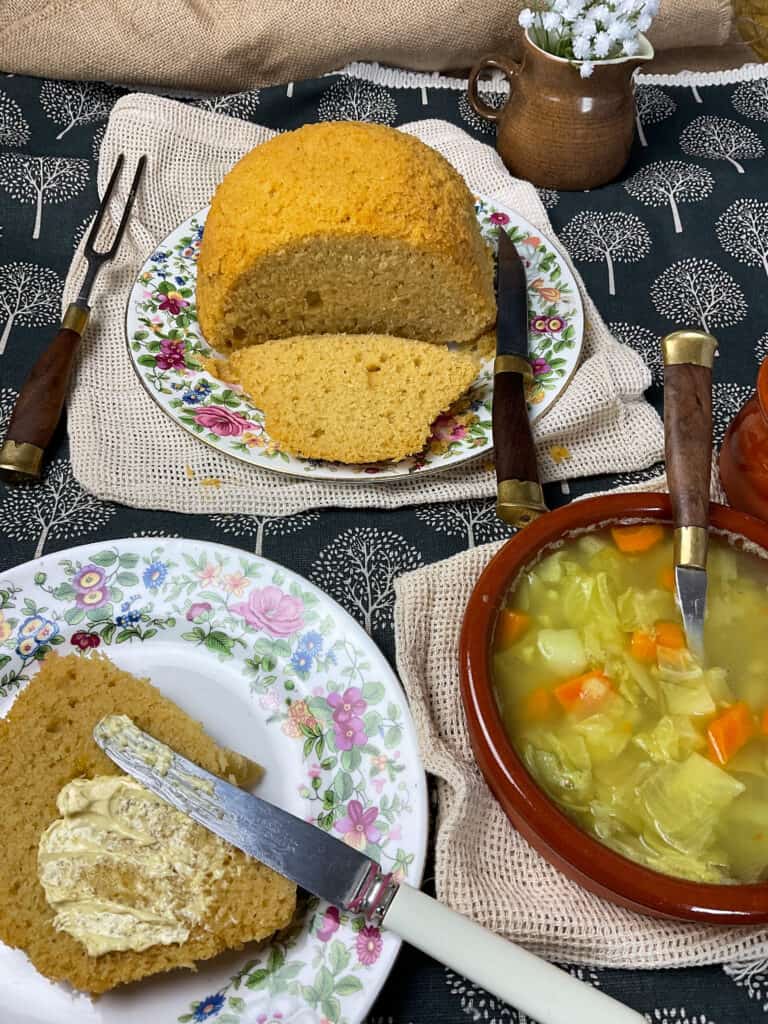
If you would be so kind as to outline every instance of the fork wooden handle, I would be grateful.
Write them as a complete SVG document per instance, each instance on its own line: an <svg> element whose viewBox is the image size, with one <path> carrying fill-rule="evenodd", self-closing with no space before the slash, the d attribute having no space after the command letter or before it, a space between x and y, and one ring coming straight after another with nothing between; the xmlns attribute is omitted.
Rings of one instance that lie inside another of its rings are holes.
<svg viewBox="0 0 768 1024"><path fill-rule="evenodd" d="M67 311L63 324L77 324L80 329L70 326L63 326L32 367L17 399L0 454L0 468L23 477L39 477L42 459L59 423L70 380L75 358L88 315L86 311L72 304Z"/></svg>

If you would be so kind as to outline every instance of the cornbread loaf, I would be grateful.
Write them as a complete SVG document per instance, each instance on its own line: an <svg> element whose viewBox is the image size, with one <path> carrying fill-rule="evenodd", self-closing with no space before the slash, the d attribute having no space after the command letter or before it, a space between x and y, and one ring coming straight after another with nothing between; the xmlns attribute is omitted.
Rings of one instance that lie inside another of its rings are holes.
<svg viewBox="0 0 768 1024"><path fill-rule="evenodd" d="M197 304L199 322L207 340L222 353L269 339L314 333L383 333L438 342L471 340L495 323L492 256L479 231L472 195L461 176L443 157L418 139L388 127L354 122L325 122L284 133L246 154L229 172L216 190L205 226L198 263Z"/></svg>
<svg viewBox="0 0 768 1024"><path fill-rule="evenodd" d="M240 385L264 412L267 432L285 448L304 457L352 463L398 459L423 449L434 420L465 392L477 374L478 365L473 356L422 341L379 335L339 335L327 334L278 340L235 351L219 371L226 380Z"/></svg>
<svg viewBox="0 0 768 1024"><path fill-rule="evenodd" d="M99 750L92 738L93 727L105 714L126 713L140 727L211 772L244 786L253 776L253 763L240 755L216 745L195 722L147 682L118 669L106 657L71 655L60 657L51 653L0 724L0 811L4 825L4 861L0 879L0 940L25 951L41 974L91 993L100 993L123 983L207 959L226 949L265 937L289 923L295 908L295 885L227 844L224 868L203 922L193 927L186 942L151 946L141 952L119 951L91 957L79 940L53 927L54 914L38 878L38 846L41 835L59 815L56 800L63 787L75 778L121 775L119 768ZM123 897L132 880L116 874L108 880Z"/></svg>

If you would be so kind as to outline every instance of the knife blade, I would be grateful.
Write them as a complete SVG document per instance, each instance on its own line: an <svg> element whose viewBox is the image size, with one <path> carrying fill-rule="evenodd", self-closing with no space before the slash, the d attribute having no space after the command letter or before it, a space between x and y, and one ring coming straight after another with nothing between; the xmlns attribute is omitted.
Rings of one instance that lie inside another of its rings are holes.
<svg viewBox="0 0 768 1024"><path fill-rule="evenodd" d="M701 331L683 330L667 335L662 341L664 381L665 456L674 523L674 555L676 595L682 616L688 648L700 662L704 660L704 623L706 611L707 577L706 569L709 519L709 499L712 447L712 369L717 343L712 336Z"/></svg>
<svg viewBox="0 0 768 1024"><path fill-rule="evenodd" d="M527 283L524 268L514 244L502 228L499 232L497 275L497 346L494 367L494 383L492 421L497 481L497 516L516 527L523 527L547 510L539 477L527 405L525 386L532 378L528 337Z"/></svg>
<svg viewBox="0 0 768 1024"><path fill-rule="evenodd" d="M612 998L445 907L427 895L384 872L376 861L317 827L209 773L138 728L126 715L109 715L99 721L92 732L96 743L112 761L152 792L222 838L322 898L396 934L543 1024L645 1024L642 1016Z"/></svg>

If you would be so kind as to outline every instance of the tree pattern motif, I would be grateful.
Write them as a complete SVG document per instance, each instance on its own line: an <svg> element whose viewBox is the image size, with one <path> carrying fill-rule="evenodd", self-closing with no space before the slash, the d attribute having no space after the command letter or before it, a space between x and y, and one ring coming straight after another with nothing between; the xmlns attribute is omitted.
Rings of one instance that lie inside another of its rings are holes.
<svg viewBox="0 0 768 1024"><path fill-rule="evenodd" d="M739 961L723 965L723 972L737 984L736 985L745 989L750 999L760 1002L763 1013L768 1013L768 959L763 958L752 961Z"/></svg>
<svg viewBox="0 0 768 1024"><path fill-rule="evenodd" d="M683 230L678 204L684 202L697 202L709 197L714 187L714 178L708 170L698 165L682 161L658 161L646 165L629 178L625 183L625 188L629 195L650 207L669 205L672 215L675 232L680 234Z"/></svg>
<svg viewBox="0 0 768 1024"><path fill-rule="evenodd" d="M245 120L249 120L256 114L260 100L260 90L255 88L246 91L219 96L208 97L192 101L192 105L196 106L214 113L223 114Z"/></svg>
<svg viewBox="0 0 768 1024"><path fill-rule="evenodd" d="M648 146L647 138L644 130L645 126L659 123L671 116L677 108L675 100L661 88L651 85L640 85L635 90L635 115L638 138L643 148Z"/></svg>
<svg viewBox="0 0 768 1024"><path fill-rule="evenodd" d="M311 511L285 517L249 514L215 514L210 517L212 523L224 533L253 541L253 551L258 556L263 555L263 544L265 536L276 535L285 536L299 531L319 518L318 513Z"/></svg>
<svg viewBox="0 0 768 1024"><path fill-rule="evenodd" d="M768 121L768 79L763 78L742 83L734 90L731 99L732 104L735 110L744 116L761 121Z"/></svg>
<svg viewBox="0 0 768 1024"><path fill-rule="evenodd" d="M26 145L30 137L30 129L19 105L6 92L0 92L0 145L12 147L20 147Z"/></svg>
<svg viewBox="0 0 768 1024"><path fill-rule="evenodd" d="M35 215L32 234L32 239L38 239L40 235L43 204L66 202L84 189L89 179L89 165L87 160L76 158L40 156L29 156L13 153L0 154L0 186L13 198L23 204L35 204Z"/></svg>
<svg viewBox="0 0 768 1024"><path fill-rule="evenodd" d="M651 238L643 221L633 214L621 212L580 211L560 231L560 238L575 260L590 262L606 262L609 295L616 295L615 274L615 263L633 263L644 259L651 250Z"/></svg>
<svg viewBox="0 0 768 1024"><path fill-rule="evenodd" d="M353 120L390 125L397 119L397 105L390 92L384 87L356 78L345 76L330 86L319 100L317 111L318 120Z"/></svg>
<svg viewBox="0 0 768 1024"><path fill-rule="evenodd" d="M477 500L460 502L443 502L433 505L428 505L417 508L414 513L418 519L437 531L452 536L462 536L468 548L484 543L505 538L512 535L513 530L509 525L498 518L494 501Z"/></svg>
<svg viewBox="0 0 768 1024"><path fill-rule="evenodd" d="M747 312L747 303L742 290L734 279L713 261L707 259L689 258L674 263L659 275L651 286L650 297L658 312L676 322L682 327L697 323L706 331L719 327L731 326L743 320Z"/></svg>
<svg viewBox="0 0 768 1024"><path fill-rule="evenodd" d="M657 334L644 326L622 322L612 322L607 325L614 338L621 343L627 345L636 351L643 359L650 369L653 384L659 385L663 384L663 361L661 351L661 339Z"/></svg>
<svg viewBox="0 0 768 1024"><path fill-rule="evenodd" d="M457 107L459 115L464 123L478 133L486 135L495 135L496 128L495 123L479 116L470 105L466 93L462 92L457 100ZM495 110L501 109L508 97L506 93L482 91L480 97L485 104Z"/></svg>
<svg viewBox="0 0 768 1024"><path fill-rule="evenodd" d="M751 386L729 381L714 381L712 389L713 443L718 449L723 441L728 427L741 408L752 395L755 389Z"/></svg>
<svg viewBox="0 0 768 1024"><path fill-rule="evenodd" d="M694 119L684 130L680 139L680 145L683 152L689 155L707 159L728 161L740 175L744 173L743 160L761 158L765 153L765 149L758 135L749 127L731 119L717 116L703 115Z"/></svg>
<svg viewBox="0 0 768 1024"><path fill-rule="evenodd" d="M762 362L768 355L768 330L755 342L755 355L758 362Z"/></svg>
<svg viewBox="0 0 768 1024"><path fill-rule="evenodd" d="M673 1007L669 1008L656 1008L649 1017L651 1024L716 1024L706 1014L693 1012L690 1016L685 1007Z"/></svg>
<svg viewBox="0 0 768 1024"><path fill-rule="evenodd" d="M111 86L96 82L50 81L44 82L40 90L40 104L47 117L63 130L55 136L58 142L74 127L106 120L120 92Z"/></svg>
<svg viewBox="0 0 768 1024"><path fill-rule="evenodd" d="M10 333L14 325L37 327L56 323L60 314L63 281L53 269L28 263L11 263L0 266L0 320L5 322L0 338L0 356L4 353Z"/></svg>
<svg viewBox="0 0 768 1024"><path fill-rule="evenodd" d="M310 568L309 579L333 597L361 623L369 634L375 629L385 629L391 626L394 601L394 580L403 573L419 567L424 563L417 549L398 533L373 527L355 527L343 531L321 550Z"/></svg>
<svg viewBox="0 0 768 1024"><path fill-rule="evenodd" d="M768 202L762 202L755 199L742 198L731 204L718 218L715 226L717 237L725 251L741 263L754 266L761 266L768 277Z"/></svg>
<svg viewBox="0 0 768 1024"><path fill-rule="evenodd" d="M88 534L105 525L117 511L116 506L103 502L86 492L73 477L71 466L67 459L58 459L50 463L42 480L18 483L8 490L0 506L0 530L15 540L35 542L29 558L38 558L44 553L49 540L70 539Z"/></svg>
<svg viewBox="0 0 768 1024"><path fill-rule="evenodd" d="M537 192L545 209L553 209L558 205L560 198L559 192L554 189L542 187L537 188Z"/></svg>
<svg viewBox="0 0 768 1024"><path fill-rule="evenodd" d="M4 438L15 403L18 397L18 393L13 387L0 387L0 439Z"/></svg>

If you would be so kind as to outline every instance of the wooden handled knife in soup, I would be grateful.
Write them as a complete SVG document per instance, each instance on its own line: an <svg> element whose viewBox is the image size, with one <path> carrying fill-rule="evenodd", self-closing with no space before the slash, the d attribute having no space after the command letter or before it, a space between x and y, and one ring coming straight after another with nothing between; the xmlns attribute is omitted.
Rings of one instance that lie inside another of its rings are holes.
<svg viewBox="0 0 768 1024"><path fill-rule="evenodd" d="M681 878L717 883L768 881L768 562L713 536L710 547L708 609L705 630L706 665L698 664L687 649L674 594L672 530L656 523L597 530L571 537L518 577L497 620L493 641L494 688L506 731L534 779L569 817L610 848L652 869Z"/></svg>

